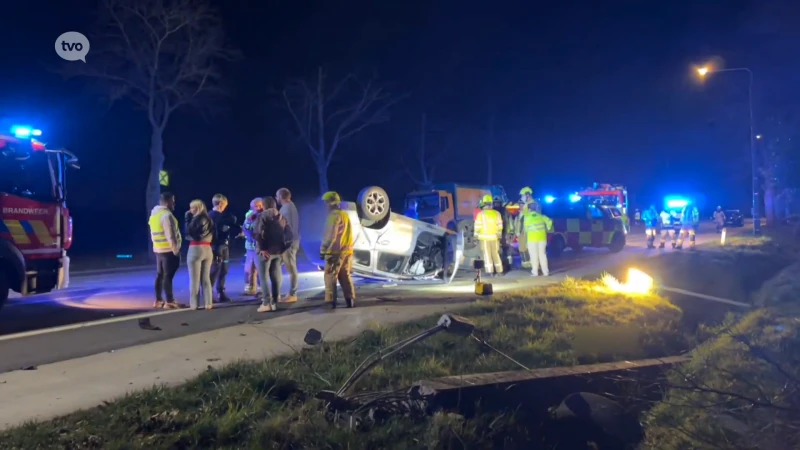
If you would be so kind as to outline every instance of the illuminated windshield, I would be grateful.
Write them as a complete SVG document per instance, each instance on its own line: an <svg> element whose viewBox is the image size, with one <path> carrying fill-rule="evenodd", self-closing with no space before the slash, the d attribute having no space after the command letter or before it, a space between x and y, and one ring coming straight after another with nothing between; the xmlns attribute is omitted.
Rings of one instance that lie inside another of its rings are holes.
<svg viewBox="0 0 800 450"><path fill-rule="evenodd" d="M29 158L22 160L13 157L0 154L0 192L44 202L51 202L55 200L48 157L44 152L33 152Z"/></svg>
<svg viewBox="0 0 800 450"><path fill-rule="evenodd" d="M438 194L428 194L424 195L408 196L406 203L406 209L409 210L413 207L414 202L416 202L416 211L419 218L428 218L436 216L440 213L440 202Z"/></svg>

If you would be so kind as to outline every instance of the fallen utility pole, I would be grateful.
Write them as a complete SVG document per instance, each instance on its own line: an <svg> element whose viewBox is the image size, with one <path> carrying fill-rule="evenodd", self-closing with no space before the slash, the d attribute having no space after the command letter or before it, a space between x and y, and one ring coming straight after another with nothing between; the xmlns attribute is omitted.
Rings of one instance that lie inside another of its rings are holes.
<svg viewBox="0 0 800 450"><path fill-rule="evenodd" d="M494 385L518 384L520 383L574 376L582 376L596 374L602 374L661 366L666 367L687 362L690 358L683 356L675 356L662 358L571 366L567 367L558 367L489 373L451 376L427 380L418 381L419 393L424 396L440 394L461 389L483 387Z"/></svg>

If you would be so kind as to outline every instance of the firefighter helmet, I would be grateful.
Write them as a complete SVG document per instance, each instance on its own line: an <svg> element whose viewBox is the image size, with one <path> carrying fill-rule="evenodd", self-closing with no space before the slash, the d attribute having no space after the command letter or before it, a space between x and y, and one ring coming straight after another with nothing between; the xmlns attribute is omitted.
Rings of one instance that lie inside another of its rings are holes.
<svg viewBox="0 0 800 450"><path fill-rule="evenodd" d="M525 186L527 187L525 187L521 189L519 194L522 196L523 195L531 195L533 194L533 190L529 187Z"/></svg>
<svg viewBox="0 0 800 450"><path fill-rule="evenodd" d="M328 192L327 192L322 196L322 200L330 204L341 203L341 199L338 193L334 191L330 191Z"/></svg>
<svg viewBox="0 0 800 450"><path fill-rule="evenodd" d="M489 194L485 195L484 195L481 201L481 204L484 205L490 205L493 203L493 199L491 195Z"/></svg>

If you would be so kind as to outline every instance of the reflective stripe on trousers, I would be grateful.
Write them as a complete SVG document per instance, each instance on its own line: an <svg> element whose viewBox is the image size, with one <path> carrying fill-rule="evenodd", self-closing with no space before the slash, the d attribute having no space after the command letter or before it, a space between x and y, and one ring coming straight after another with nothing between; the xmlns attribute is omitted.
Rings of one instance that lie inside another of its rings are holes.
<svg viewBox="0 0 800 450"><path fill-rule="evenodd" d="M499 241L495 239L496 240L481 240L480 243L485 267L484 269L486 273L503 273L503 265L500 253Z"/></svg>

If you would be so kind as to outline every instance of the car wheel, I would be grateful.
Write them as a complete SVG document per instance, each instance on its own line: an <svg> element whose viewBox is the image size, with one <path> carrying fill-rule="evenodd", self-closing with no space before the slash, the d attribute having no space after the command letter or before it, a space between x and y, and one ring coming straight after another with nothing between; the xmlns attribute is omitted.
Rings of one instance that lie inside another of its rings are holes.
<svg viewBox="0 0 800 450"><path fill-rule="evenodd" d="M549 257L557 258L562 255L566 245L564 239L561 235L554 235L548 244L546 250Z"/></svg>
<svg viewBox="0 0 800 450"><path fill-rule="evenodd" d="M617 232L613 236L611 242L608 247L612 253L617 253L623 250L626 244L626 240L624 234Z"/></svg>
<svg viewBox="0 0 800 450"><path fill-rule="evenodd" d="M389 198L385 190L377 186L370 186L361 190L357 198L358 211L360 218L375 222L379 222L386 218L391 213Z"/></svg>
<svg viewBox="0 0 800 450"><path fill-rule="evenodd" d="M10 289L6 278L6 274L2 271L0 271L0 310L4 305L9 297Z"/></svg>

